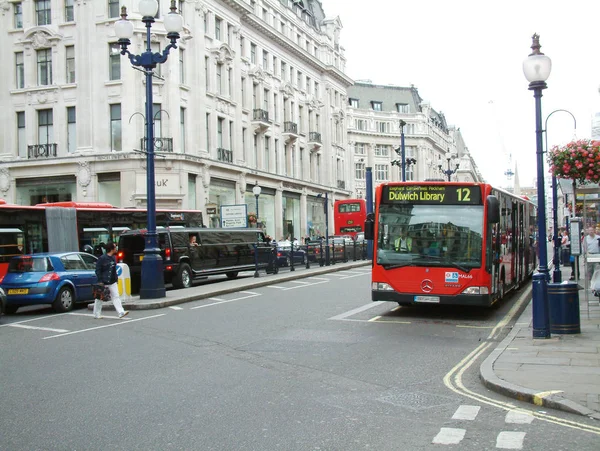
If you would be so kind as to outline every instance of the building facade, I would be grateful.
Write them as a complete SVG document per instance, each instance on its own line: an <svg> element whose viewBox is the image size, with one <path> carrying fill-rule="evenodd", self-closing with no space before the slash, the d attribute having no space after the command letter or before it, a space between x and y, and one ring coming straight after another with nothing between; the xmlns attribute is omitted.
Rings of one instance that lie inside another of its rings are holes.
<svg viewBox="0 0 600 451"><path fill-rule="evenodd" d="M348 135L349 147L354 150L354 176L353 195L363 198L366 194L366 167L372 167L374 187L384 181L401 181L401 137L400 120L404 121L405 151L405 168L406 180L447 180L449 175L452 181L483 181L458 128L448 126L444 115L436 111L421 98L416 87L403 87L372 84L370 81L357 81L348 91Z"/></svg>
<svg viewBox="0 0 600 451"><path fill-rule="evenodd" d="M272 237L324 234L323 192L329 192L329 199L351 196L352 157L347 154L346 113L347 89L353 82L345 73L345 57L340 42L340 18L326 18L320 1L265 0L182 0L175 2L184 19L184 31L165 63L157 66L153 80L153 113L157 208L199 209L205 212L205 224L218 228L222 206L246 204L248 213L256 212L255 183L262 188L258 201L258 221ZM146 50L146 36L136 0L77 2L73 0L27 0L4 2L0 11L0 57L11 67L0 74L2 82L0 118L5 126L0 142L0 196L8 202L26 205L55 201L108 202L115 206L144 208L146 204L145 107L144 74L132 68L127 57L121 55L113 27L124 5L136 29L129 50L138 55ZM162 18L169 12L169 1L162 0L152 28L151 48L161 53L168 44Z"/></svg>

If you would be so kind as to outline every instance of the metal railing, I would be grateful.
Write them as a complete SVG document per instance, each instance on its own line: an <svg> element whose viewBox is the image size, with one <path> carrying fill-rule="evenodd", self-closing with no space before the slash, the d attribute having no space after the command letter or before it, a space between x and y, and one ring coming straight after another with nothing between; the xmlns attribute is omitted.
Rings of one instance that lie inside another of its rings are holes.
<svg viewBox="0 0 600 451"><path fill-rule="evenodd" d="M154 151L159 152L173 152L173 138L154 138ZM145 151L147 143L147 138L143 137L145 138L141 138L141 149Z"/></svg>
<svg viewBox="0 0 600 451"><path fill-rule="evenodd" d="M253 112L253 119L254 121L258 121L270 123L269 116L269 112L265 110L261 109L254 109Z"/></svg>
<svg viewBox="0 0 600 451"><path fill-rule="evenodd" d="M337 188L341 189L345 189L345 187L346 185L344 180L337 180Z"/></svg>
<svg viewBox="0 0 600 451"><path fill-rule="evenodd" d="M309 142L316 142L321 143L321 134L318 132L309 132Z"/></svg>
<svg viewBox="0 0 600 451"><path fill-rule="evenodd" d="M233 163L233 151L222 148L217 148L217 159L224 162Z"/></svg>
<svg viewBox="0 0 600 451"><path fill-rule="evenodd" d="M28 159L35 158L42 158L57 157L57 143L49 143L47 144L28 145Z"/></svg>
<svg viewBox="0 0 600 451"><path fill-rule="evenodd" d="M289 121L285 121L287 122L284 122L284 133L287 133L298 134L298 124L294 122Z"/></svg>

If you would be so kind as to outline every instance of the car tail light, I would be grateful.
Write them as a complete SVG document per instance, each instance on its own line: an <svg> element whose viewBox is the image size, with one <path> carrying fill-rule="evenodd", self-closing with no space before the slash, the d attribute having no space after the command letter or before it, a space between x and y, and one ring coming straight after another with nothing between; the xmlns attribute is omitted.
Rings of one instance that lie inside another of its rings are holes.
<svg viewBox="0 0 600 451"><path fill-rule="evenodd" d="M6 275L0 275L0 282L1 284L3 280L5 276Z"/></svg>
<svg viewBox="0 0 600 451"><path fill-rule="evenodd" d="M284 255L280 252L278 252L277 255L277 257L280 257Z"/></svg>
<svg viewBox="0 0 600 451"><path fill-rule="evenodd" d="M165 252L165 256L167 260L170 260L171 254L171 250L170 248L166 248Z"/></svg>
<svg viewBox="0 0 600 451"><path fill-rule="evenodd" d="M124 253L123 251L119 251L117 254L117 261L120 263L122 263L124 258Z"/></svg>
<svg viewBox="0 0 600 451"><path fill-rule="evenodd" d="M174 268L170 265L168 266L166 266L165 270L168 271L172 271L173 269Z"/></svg>
<svg viewBox="0 0 600 451"><path fill-rule="evenodd" d="M60 276L57 273L53 272L49 272L51 273L46 273L39 281L39 283L52 281L53 280L57 281L60 280Z"/></svg>

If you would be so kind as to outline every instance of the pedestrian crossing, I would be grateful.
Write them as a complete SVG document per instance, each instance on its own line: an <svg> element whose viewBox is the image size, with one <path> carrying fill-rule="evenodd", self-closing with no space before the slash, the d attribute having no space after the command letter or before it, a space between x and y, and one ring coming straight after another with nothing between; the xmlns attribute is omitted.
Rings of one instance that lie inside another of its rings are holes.
<svg viewBox="0 0 600 451"><path fill-rule="evenodd" d="M459 422L455 425L464 427L441 427L437 435L433 438L432 443L438 445L459 445L464 439L469 437L467 425L475 421L481 410L481 406L467 405L460 405L454 413L451 419ZM495 442L496 449L511 449L516 450L523 449L526 435L525 431L506 430L498 432ZM516 425L527 425L532 423L534 418L530 413L513 410L507 412L504 418L504 423L512 428Z"/></svg>

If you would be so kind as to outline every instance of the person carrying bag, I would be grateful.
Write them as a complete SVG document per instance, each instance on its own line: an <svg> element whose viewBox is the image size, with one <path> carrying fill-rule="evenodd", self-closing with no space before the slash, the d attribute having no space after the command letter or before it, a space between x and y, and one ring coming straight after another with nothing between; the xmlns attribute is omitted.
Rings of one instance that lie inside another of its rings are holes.
<svg viewBox="0 0 600 451"><path fill-rule="evenodd" d="M96 274L98 281L93 287L94 301L94 306L93 313L95 319L101 319L102 302L112 301L119 318L125 317L129 312L123 309L119 295L117 282L116 261L114 255L116 252L116 247L114 243L110 242L105 245L106 253L100 256L96 263Z"/></svg>

